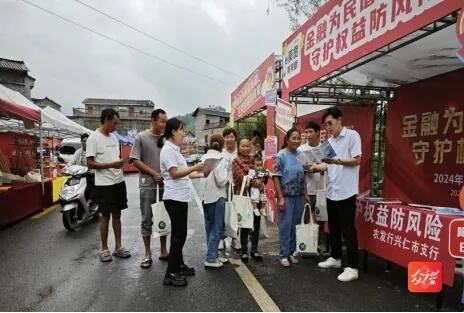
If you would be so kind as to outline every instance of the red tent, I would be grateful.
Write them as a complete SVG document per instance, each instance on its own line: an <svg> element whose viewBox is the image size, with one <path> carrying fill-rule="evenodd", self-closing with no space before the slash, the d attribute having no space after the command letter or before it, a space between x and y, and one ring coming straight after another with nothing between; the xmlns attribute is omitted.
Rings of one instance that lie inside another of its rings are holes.
<svg viewBox="0 0 464 313"><path fill-rule="evenodd" d="M35 122L40 122L41 118L41 114L40 110L29 105L29 100L28 100L20 94L0 84L0 118L12 118L22 120L27 120Z"/></svg>

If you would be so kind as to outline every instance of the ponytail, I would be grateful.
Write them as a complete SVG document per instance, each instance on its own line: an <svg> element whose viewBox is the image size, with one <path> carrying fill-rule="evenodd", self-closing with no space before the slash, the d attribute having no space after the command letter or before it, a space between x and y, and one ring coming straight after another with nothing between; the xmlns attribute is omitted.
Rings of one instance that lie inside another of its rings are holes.
<svg viewBox="0 0 464 313"><path fill-rule="evenodd" d="M162 148L164 144L166 137L164 133L162 136L161 135L157 142L157 146L158 148Z"/></svg>

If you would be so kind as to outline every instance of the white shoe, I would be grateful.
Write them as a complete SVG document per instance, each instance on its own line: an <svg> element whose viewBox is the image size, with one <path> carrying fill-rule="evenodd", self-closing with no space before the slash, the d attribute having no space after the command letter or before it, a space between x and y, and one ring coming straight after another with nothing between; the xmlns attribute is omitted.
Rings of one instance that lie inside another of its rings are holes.
<svg viewBox="0 0 464 313"><path fill-rule="evenodd" d="M204 266L207 268L219 268L223 266L223 263L217 260L215 262L211 262L205 261Z"/></svg>
<svg viewBox="0 0 464 313"><path fill-rule="evenodd" d="M341 259L337 260L331 257L329 257L326 261L318 263L318 267L321 268L327 269L328 268L341 268Z"/></svg>
<svg viewBox="0 0 464 313"><path fill-rule="evenodd" d="M240 250L241 248L241 246L240 241L234 238L235 239L232 239L231 247L236 250Z"/></svg>
<svg viewBox="0 0 464 313"><path fill-rule="evenodd" d="M253 212L255 216L260 216L261 214L259 210L258 209L254 209Z"/></svg>
<svg viewBox="0 0 464 313"><path fill-rule="evenodd" d="M294 256L292 255L288 257L290 258L289 259L292 264L296 264L299 263L298 259Z"/></svg>
<svg viewBox="0 0 464 313"><path fill-rule="evenodd" d="M225 246L224 240L220 240L219 246L218 249L220 250L224 250L224 246Z"/></svg>
<svg viewBox="0 0 464 313"><path fill-rule="evenodd" d="M358 279L358 271L359 270L348 267L346 268L345 268L343 273L339 275L337 279L342 282L349 282Z"/></svg>
<svg viewBox="0 0 464 313"><path fill-rule="evenodd" d="M288 259L286 258L281 258L280 260L280 264L284 267L289 267L290 265L290 263Z"/></svg>
<svg viewBox="0 0 464 313"><path fill-rule="evenodd" d="M224 264L229 262L229 259L224 257L220 257L216 260Z"/></svg>

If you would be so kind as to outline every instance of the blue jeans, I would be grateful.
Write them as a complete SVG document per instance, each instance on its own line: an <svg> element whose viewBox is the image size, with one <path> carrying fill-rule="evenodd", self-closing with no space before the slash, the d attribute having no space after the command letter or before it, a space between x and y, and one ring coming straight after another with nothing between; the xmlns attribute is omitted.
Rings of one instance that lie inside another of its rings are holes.
<svg viewBox="0 0 464 313"><path fill-rule="evenodd" d="M220 239L223 237L224 228L225 206L225 198L219 198L216 202L203 205L204 213L206 234L207 244L207 251L206 262L215 262L218 257L218 247Z"/></svg>
<svg viewBox="0 0 464 313"><path fill-rule="evenodd" d="M300 223L304 208L304 196L285 196L285 210L279 212L279 221L278 219L279 227L280 251L280 258L286 258L293 254L296 250L296 225Z"/></svg>

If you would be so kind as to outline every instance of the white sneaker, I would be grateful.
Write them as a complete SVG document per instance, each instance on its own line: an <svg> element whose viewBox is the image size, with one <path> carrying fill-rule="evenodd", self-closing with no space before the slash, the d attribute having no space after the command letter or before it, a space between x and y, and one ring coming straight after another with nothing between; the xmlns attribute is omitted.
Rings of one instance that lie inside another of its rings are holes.
<svg viewBox="0 0 464 313"><path fill-rule="evenodd" d="M211 262L205 261L204 266L207 268L219 268L223 266L223 263L217 260L215 262Z"/></svg>
<svg viewBox="0 0 464 313"><path fill-rule="evenodd" d="M296 264L299 263L298 259L294 256L292 255L288 257L290 258L289 259L292 264Z"/></svg>
<svg viewBox="0 0 464 313"><path fill-rule="evenodd" d="M337 260L331 257L329 257L326 261L318 263L318 267L321 268L326 268L324 269L331 268L341 268L341 259Z"/></svg>
<svg viewBox="0 0 464 313"><path fill-rule="evenodd" d="M241 248L241 245L239 240L234 238L233 237L231 245L233 249L238 250L242 249Z"/></svg>
<svg viewBox="0 0 464 313"><path fill-rule="evenodd" d="M229 259L224 257L220 257L216 260L224 264L229 262Z"/></svg>
<svg viewBox="0 0 464 313"><path fill-rule="evenodd" d="M218 248L220 250L224 250L225 246L224 240L220 240L220 242Z"/></svg>
<svg viewBox="0 0 464 313"><path fill-rule="evenodd" d="M337 279L342 282L349 282L358 279L358 271L359 270L348 267L346 268L345 268L343 273L339 275Z"/></svg>
<svg viewBox="0 0 464 313"><path fill-rule="evenodd" d="M281 258L280 260L280 264L284 267L289 267L290 265L290 263L288 259L286 258Z"/></svg>
<svg viewBox="0 0 464 313"><path fill-rule="evenodd" d="M258 209L254 209L253 212L255 216L260 216L261 214L259 210Z"/></svg>

